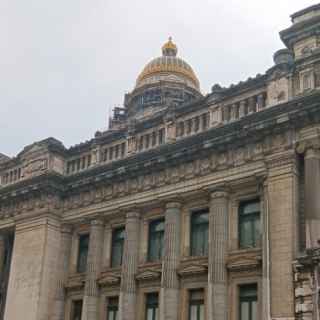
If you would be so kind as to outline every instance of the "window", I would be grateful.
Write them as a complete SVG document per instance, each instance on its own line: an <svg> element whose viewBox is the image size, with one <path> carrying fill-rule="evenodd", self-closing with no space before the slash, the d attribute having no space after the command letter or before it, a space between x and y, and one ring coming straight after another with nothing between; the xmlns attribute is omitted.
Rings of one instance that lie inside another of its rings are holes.
<svg viewBox="0 0 320 320"><path fill-rule="evenodd" d="M201 288L197 290L191 290L189 293L189 320L204 320L204 292Z"/></svg>
<svg viewBox="0 0 320 320"><path fill-rule="evenodd" d="M259 246L260 234L260 200L253 200L255 201L245 202L239 205L239 248L250 248Z"/></svg>
<svg viewBox="0 0 320 320"><path fill-rule="evenodd" d="M152 146L155 146L156 144L156 132L153 132L152 135Z"/></svg>
<svg viewBox="0 0 320 320"><path fill-rule="evenodd" d="M73 301L72 305L71 320L81 320L82 312L82 300L76 300L74 301Z"/></svg>
<svg viewBox="0 0 320 320"><path fill-rule="evenodd" d="M158 261L162 259L163 255L164 232L164 220L155 220L157 221L152 221L149 225L149 233L148 254L148 261Z"/></svg>
<svg viewBox="0 0 320 320"><path fill-rule="evenodd" d="M107 320L117 320L118 318L118 306L119 304L118 297L109 297L107 303Z"/></svg>
<svg viewBox="0 0 320 320"><path fill-rule="evenodd" d="M146 320L158 320L159 318L158 296L158 293L150 293L146 295Z"/></svg>
<svg viewBox="0 0 320 320"><path fill-rule="evenodd" d="M162 145L164 142L165 131L163 127L162 129L160 129L158 133L159 135L159 145Z"/></svg>
<svg viewBox="0 0 320 320"><path fill-rule="evenodd" d="M77 272L84 272L86 271L87 263L88 250L89 242L89 235L87 234L85 235L80 235L79 238L78 256L77 267Z"/></svg>
<svg viewBox="0 0 320 320"><path fill-rule="evenodd" d="M240 311L239 309L240 319L238 320L256 320L258 319L257 308L257 285L255 284L252 284L248 285L242 285L240 286L239 295L239 303Z"/></svg>
<svg viewBox="0 0 320 320"><path fill-rule="evenodd" d="M112 246L111 263L111 267L118 267L122 265L122 261L124 245L125 233L125 229L126 228L122 227L118 228L113 231L112 240Z"/></svg>
<svg viewBox="0 0 320 320"><path fill-rule="evenodd" d="M205 209L192 213L191 220L191 255L194 256L207 256L208 254L208 223L209 225L208 216L208 211L209 210Z"/></svg>

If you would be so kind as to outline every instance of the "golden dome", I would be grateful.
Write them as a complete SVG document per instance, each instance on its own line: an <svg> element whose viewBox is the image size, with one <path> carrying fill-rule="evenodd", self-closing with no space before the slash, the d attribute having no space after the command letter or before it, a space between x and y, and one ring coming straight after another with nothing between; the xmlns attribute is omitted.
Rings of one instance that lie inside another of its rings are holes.
<svg viewBox="0 0 320 320"><path fill-rule="evenodd" d="M199 81L190 65L181 58L176 57L177 51L177 47L172 41L171 36L168 41L163 45L162 50L163 55L152 60L145 66L143 70L138 77L136 83L136 89L144 85L161 81L168 81L184 83L189 86L199 91Z"/></svg>

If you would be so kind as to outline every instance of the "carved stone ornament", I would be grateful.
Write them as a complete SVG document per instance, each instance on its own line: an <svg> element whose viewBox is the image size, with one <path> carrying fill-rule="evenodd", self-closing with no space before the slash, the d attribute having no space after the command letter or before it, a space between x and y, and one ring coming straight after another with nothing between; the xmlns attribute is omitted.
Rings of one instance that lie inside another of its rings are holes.
<svg viewBox="0 0 320 320"><path fill-rule="evenodd" d="M178 271L178 274L183 277L197 276L198 275L205 274L208 272L208 268L207 264L195 264L197 263L189 265L181 266Z"/></svg>
<svg viewBox="0 0 320 320"><path fill-rule="evenodd" d="M148 268L150 269L145 269L137 273L136 278L139 281L152 281L161 279L161 268Z"/></svg>
<svg viewBox="0 0 320 320"><path fill-rule="evenodd" d="M101 286L117 286L120 284L121 278L121 273L120 271L118 272L110 272L102 273L101 277L98 280L98 284Z"/></svg>
<svg viewBox="0 0 320 320"><path fill-rule="evenodd" d="M70 276L65 286L66 289L69 290L78 290L83 288L85 283L85 278L84 274L80 274L78 275L74 275Z"/></svg>
<svg viewBox="0 0 320 320"><path fill-rule="evenodd" d="M248 253L250 252L246 253L241 253L233 255L227 259L227 269L234 272L241 271L247 271L256 269L261 267L262 262L262 258L260 253L256 252Z"/></svg>

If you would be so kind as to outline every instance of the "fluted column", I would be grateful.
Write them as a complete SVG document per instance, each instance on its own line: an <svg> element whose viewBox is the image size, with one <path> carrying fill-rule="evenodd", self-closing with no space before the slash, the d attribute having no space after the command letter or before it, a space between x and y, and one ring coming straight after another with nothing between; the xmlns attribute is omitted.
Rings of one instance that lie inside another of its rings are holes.
<svg viewBox="0 0 320 320"><path fill-rule="evenodd" d="M178 202L170 202L166 204L165 219L164 249L164 256L162 272L160 317L160 320L178 320L179 300L179 281L177 271L180 255L180 239L181 217L181 204Z"/></svg>
<svg viewBox="0 0 320 320"><path fill-rule="evenodd" d="M268 186L267 181L264 181L261 186L261 200L262 234L262 320L270 320L270 255L269 230L270 226L269 219L269 209L268 190Z"/></svg>
<svg viewBox="0 0 320 320"><path fill-rule="evenodd" d="M216 190L211 193L209 220L209 237L208 286L208 320L227 320L228 313L227 296L227 282L226 259L227 251L228 229L228 193L224 190Z"/></svg>
<svg viewBox="0 0 320 320"><path fill-rule="evenodd" d="M239 111L239 118L241 118L245 116L246 101L244 100L240 102Z"/></svg>
<svg viewBox="0 0 320 320"><path fill-rule="evenodd" d="M124 249L124 254L122 268L122 272L120 294L120 301L119 320L136 320L136 283L135 276L137 272L139 255L139 237L140 221L140 217L139 213L135 212L128 212L126 218L126 224L125 228L126 234Z"/></svg>
<svg viewBox="0 0 320 320"><path fill-rule="evenodd" d="M256 98L254 95L252 98L251 96L248 100L248 113L250 114L256 112Z"/></svg>
<svg viewBox="0 0 320 320"><path fill-rule="evenodd" d="M306 244L307 248L319 247L318 241L320 240L320 199L319 195L320 185L320 150L317 148L311 148L311 147L306 150L304 158L305 162L305 208L306 230Z"/></svg>
<svg viewBox="0 0 320 320"><path fill-rule="evenodd" d="M91 220L90 231L89 246L88 255L86 276L84 293L83 306L82 320L98 320L99 314L99 289L97 281L98 276L101 268L102 258L103 234L104 231L103 222L99 220Z"/></svg>
<svg viewBox="0 0 320 320"><path fill-rule="evenodd" d="M63 225L61 228L60 253L59 251L57 274L57 283L55 295L55 306L53 310L53 320L64 320L65 298L65 283L68 277L69 265L71 248L72 236L72 231L71 227L67 225Z"/></svg>
<svg viewBox="0 0 320 320"><path fill-rule="evenodd" d="M3 270L2 269L4 263L5 247L5 239L4 235L0 234L0 282L1 280L1 275Z"/></svg>

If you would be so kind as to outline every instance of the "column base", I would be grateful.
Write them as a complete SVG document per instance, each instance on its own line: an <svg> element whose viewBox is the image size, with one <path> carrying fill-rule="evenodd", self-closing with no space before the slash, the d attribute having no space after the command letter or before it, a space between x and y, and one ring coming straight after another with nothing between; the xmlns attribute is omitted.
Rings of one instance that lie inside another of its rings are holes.
<svg viewBox="0 0 320 320"><path fill-rule="evenodd" d="M120 293L119 302L119 320L135 320L136 318L136 293L122 293L124 292Z"/></svg>
<svg viewBox="0 0 320 320"><path fill-rule="evenodd" d="M98 320L99 318L99 298L95 296L84 296L83 301L83 307L81 320Z"/></svg>
<svg viewBox="0 0 320 320"><path fill-rule="evenodd" d="M160 320L177 320L179 312L178 313L179 307L179 289L171 288L161 288L160 295Z"/></svg>
<svg viewBox="0 0 320 320"><path fill-rule="evenodd" d="M227 284L225 283L209 283L208 286L208 320L227 320L228 318L227 292Z"/></svg>

